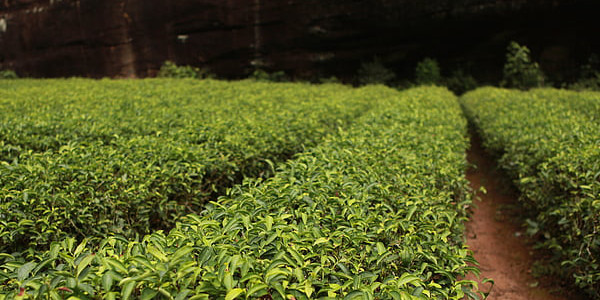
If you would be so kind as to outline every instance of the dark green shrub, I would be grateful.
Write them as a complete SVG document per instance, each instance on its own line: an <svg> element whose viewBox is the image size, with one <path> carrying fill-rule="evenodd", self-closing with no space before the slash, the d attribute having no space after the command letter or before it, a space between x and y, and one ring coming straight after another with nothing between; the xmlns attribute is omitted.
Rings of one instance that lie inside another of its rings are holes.
<svg viewBox="0 0 600 300"><path fill-rule="evenodd" d="M418 63L415 70L415 80L418 85L424 85L439 84L442 78L440 72L440 68L438 62L434 59L429 58L425 58L425 59Z"/></svg>
<svg viewBox="0 0 600 300"><path fill-rule="evenodd" d="M581 66L580 73L580 77L583 78L592 78L596 76L600 70L600 59L596 54L592 54L588 59L586 63Z"/></svg>
<svg viewBox="0 0 600 300"><path fill-rule="evenodd" d="M389 84L396 78L396 74L391 70L385 67L376 56L371 62L362 63L358 71L358 80L359 84L363 85L374 84Z"/></svg>
<svg viewBox="0 0 600 300"><path fill-rule="evenodd" d="M179 78L194 78L198 79L213 78L214 76L205 68L200 68L187 65L185 66L177 66L174 62L170 61L165 61L159 72L156 77Z"/></svg>
<svg viewBox="0 0 600 300"><path fill-rule="evenodd" d="M251 79L257 81L279 82L285 82L290 81L287 75L286 75L284 71L277 71L272 73L268 73L267 71L261 69L257 69L248 77Z"/></svg>
<svg viewBox="0 0 600 300"><path fill-rule="evenodd" d="M444 79L444 83L447 87L449 89L458 95L464 94L466 92L477 88L478 84L474 77L466 73L461 69L454 71L450 77Z"/></svg>
<svg viewBox="0 0 600 300"><path fill-rule="evenodd" d="M587 63L581 66L580 79L574 83L568 85L568 89L579 90L589 90L600 91L600 61L597 55L593 54L589 58Z"/></svg>
<svg viewBox="0 0 600 300"><path fill-rule="evenodd" d="M583 78L574 83L570 84L568 87L569 89L578 90L587 90L600 91L600 72L597 72L592 76L588 78Z"/></svg>
<svg viewBox="0 0 600 300"><path fill-rule="evenodd" d="M517 43L512 41L507 48L506 61L503 72L503 80L500 85L503 86L513 88L525 89L544 86L544 76L537 62L532 61L530 55L530 51L526 46L522 46Z"/></svg>
<svg viewBox="0 0 600 300"><path fill-rule="evenodd" d="M394 88L398 89L399 90L405 90L416 87L416 84L412 81L408 79L404 79L394 82Z"/></svg>
<svg viewBox="0 0 600 300"><path fill-rule="evenodd" d="M0 70L0 79L17 79L18 77L18 75L12 70Z"/></svg>
<svg viewBox="0 0 600 300"><path fill-rule="evenodd" d="M330 76L332 77L324 78L326 77L320 78L319 77L319 81L318 82L322 84L335 83L341 84L342 82L335 76Z"/></svg>

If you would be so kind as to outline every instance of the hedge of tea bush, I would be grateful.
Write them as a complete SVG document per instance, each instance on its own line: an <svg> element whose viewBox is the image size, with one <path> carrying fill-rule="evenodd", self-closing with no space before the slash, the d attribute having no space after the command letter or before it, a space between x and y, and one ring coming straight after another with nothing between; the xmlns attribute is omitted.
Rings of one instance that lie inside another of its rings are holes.
<svg viewBox="0 0 600 300"><path fill-rule="evenodd" d="M556 103L561 104L568 110L572 110L583 114L588 117L594 122L599 123L600 121L600 93L592 91L573 91L562 89L534 89L531 93L537 97L543 98Z"/></svg>
<svg viewBox="0 0 600 300"><path fill-rule="evenodd" d="M484 146L499 157L499 164L513 179L522 196L522 202L532 215L528 221L530 233L539 237L539 246L549 251L551 264L545 267L545 272L560 274L596 298L600 297L600 126L598 120L600 104L600 93L587 92L581 93L551 89L541 89L524 92L492 88L482 88L464 95L461 100L469 116L481 134Z"/></svg>
<svg viewBox="0 0 600 300"><path fill-rule="evenodd" d="M180 216L199 211L207 200L211 200L244 177L268 176L277 163L304 149L315 145L330 133L344 127L368 109L381 93L370 88L354 89L340 85L273 84L247 81L235 82L184 80L135 80L125 81L103 80L65 79L59 80L36 80L0 81L0 191L0 251L10 251L34 247L40 249L68 235L88 238L116 233L132 237L137 233L148 233L155 229L171 228Z"/></svg>
<svg viewBox="0 0 600 300"><path fill-rule="evenodd" d="M478 272L477 268L467 266L473 259L462 241L466 209L471 200L464 174L466 163L465 151L468 145L465 120L455 96L445 89L432 87L414 89L400 93L378 85L369 91L379 97L374 106L347 129L341 129L322 143L281 164L274 176L267 179L249 179L231 189L227 195L209 203L203 212L185 216L168 233L160 230L135 240L114 236L97 243L70 239L52 243L48 252L2 254L0 299L61 299L219 299L461 299L470 292L472 282L460 279L469 271Z"/></svg>

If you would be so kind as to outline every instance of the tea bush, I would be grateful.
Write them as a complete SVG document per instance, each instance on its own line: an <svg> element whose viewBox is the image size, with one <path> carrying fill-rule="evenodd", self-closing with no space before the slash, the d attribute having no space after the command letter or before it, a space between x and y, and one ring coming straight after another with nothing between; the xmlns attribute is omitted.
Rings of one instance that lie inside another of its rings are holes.
<svg viewBox="0 0 600 300"><path fill-rule="evenodd" d="M482 88L464 95L461 99L468 115L481 133L485 146L500 157L499 163L511 176L522 195L521 199L526 209L532 213L528 232L539 237L539 246L554 254L546 269L557 274L561 274L595 298L600 298L600 210L600 93L587 92L583 93L551 89L540 89L524 92L490 88Z"/></svg>
<svg viewBox="0 0 600 300"><path fill-rule="evenodd" d="M0 90L0 153L0 251L11 251L28 248L42 249L67 235L92 238L117 233L132 237L137 233L147 233L154 229L170 228L180 216L200 210L206 201L211 200L244 177L268 176L273 164L287 159L292 155L316 144L327 135L345 126L370 107L373 97L365 90L356 90L339 85L274 84L247 81L231 83L217 81L169 80L100 81L73 79L69 80L22 80L5 85Z"/></svg>
<svg viewBox="0 0 600 300"><path fill-rule="evenodd" d="M466 264L473 261L463 242L463 224L470 199L465 178L466 121L454 96L442 88L419 88L400 93L378 85L362 89L362 95L374 97L374 108L361 117L348 129L340 129L322 143L280 166L274 176L264 180L246 180L243 185L235 186L228 195L210 203L202 213L189 215L178 222L177 227L167 233L158 231L133 241L116 236L107 238L98 244L85 240L78 244L72 239L53 243L48 252L2 254L0 299L62 298L85 299L151 299L155 298L176 299L420 299L463 299L473 282L460 279L469 271L478 271Z"/></svg>
<svg viewBox="0 0 600 300"><path fill-rule="evenodd" d="M546 100L563 106L565 110L571 110L586 116L592 121L598 123L600 122L600 93L589 91L581 91L577 92L561 89L536 89L531 92L535 97L549 100Z"/></svg>

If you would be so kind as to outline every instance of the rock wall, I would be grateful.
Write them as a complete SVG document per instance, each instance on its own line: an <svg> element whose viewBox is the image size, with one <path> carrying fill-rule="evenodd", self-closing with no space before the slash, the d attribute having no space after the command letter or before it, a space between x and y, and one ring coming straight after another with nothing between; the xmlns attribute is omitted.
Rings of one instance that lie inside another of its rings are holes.
<svg viewBox="0 0 600 300"><path fill-rule="evenodd" d="M46 0L0 0L0 68L14 69L21 75L37 77L77 76L100 77L141 77L154 75L165 60L172 60L178 63L208 67L219 75L233 78L243 76L256 67L272 70L283 70L297 77L354 74L360 63L376 56L404 77L410 76L417 61L427 56L438 58L444 70L463 68L486 80L497 80L500 75L506 46L510 40L516 40L529 46L546 71L555 77L572 78L576 72L576 67L592 53L600 53L599 28L595 15L600 11L600 1L593 0L357 0Z"/></svg>

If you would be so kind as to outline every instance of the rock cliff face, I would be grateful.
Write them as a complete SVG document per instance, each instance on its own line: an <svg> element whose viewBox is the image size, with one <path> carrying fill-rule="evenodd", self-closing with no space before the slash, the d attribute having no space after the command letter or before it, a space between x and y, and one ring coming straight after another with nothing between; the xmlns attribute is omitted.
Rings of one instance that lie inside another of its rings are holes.
<svg viewBox="0 0 600 300"><path fill-rule="evenodd" d="M506 46L510 40L516 40L529 46L546 71L565 77L573 76L574 67L592 53L600 51L598 35L600 27L595 16L600 10L600 1L562 0L337 0L0 0L0 68L12 68L22 75L37 77L76 76L103 77L141 77L154 75L164 60L172 60L178 63L209 67L214 72L225 77L242 77L255 67L271 70L282 70L299 77L322 75L354 74L360 63L377 56L388 66L409 77L417 61L427 56L438 58L444 70L460 67L489 80L495 80L500 74Z"/></svg>

